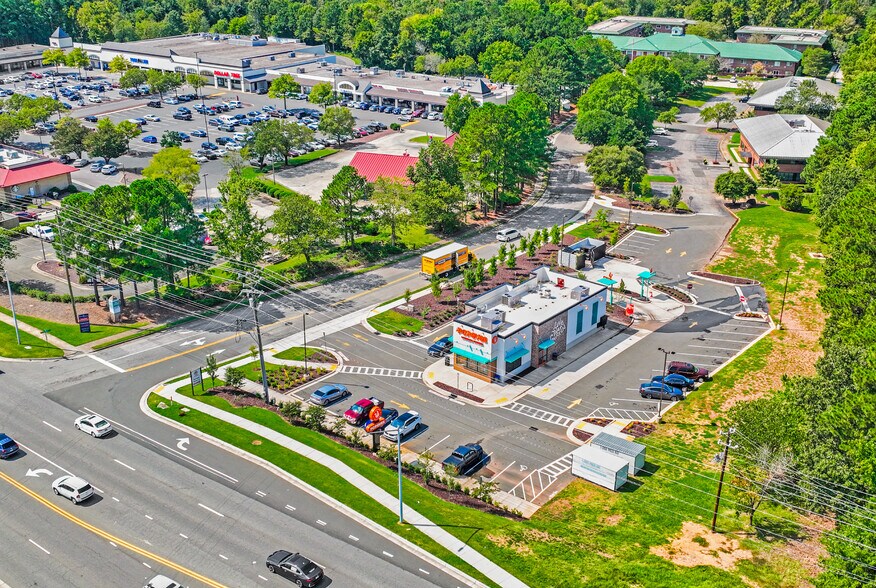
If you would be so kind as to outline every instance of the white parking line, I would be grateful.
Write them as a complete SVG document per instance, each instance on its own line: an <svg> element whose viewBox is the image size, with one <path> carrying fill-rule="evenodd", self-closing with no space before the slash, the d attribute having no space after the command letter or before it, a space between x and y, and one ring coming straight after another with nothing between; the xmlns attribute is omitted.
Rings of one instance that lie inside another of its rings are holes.
<svg viewBox="0 0 876 588"><path fill-rule="evenodd" d="M262 491L256 491L256 495L260 496L261 497L265 497L266 495L266 493Z"/></svg>
<svg viewBox="0 0 876 588"><path fill-rule="evenodd" d="M327 525L327 523L321 520L317 519L316 521L318 525L325 526Z"/></svg>
<svg viewBox="0 0 876 588"><path fill-rule="evenodd" d="M718 350L739 351L739 349L737 348L729 348L712 346L704 345L688 345L688 347L698 348L713 349Z"/></svg>
<svg viewBox="0 0 876 588"><path fill-rule="evenodd" d="M114 459L115 462L132 471L136 471L135 468L132 467L122 462L117 459Z"/></svg>
<svg viewBox="0 0 876 588"><path fill-rule="evenodd" d="M149 520L154 520L152 516L148 515L143 515Z"/></svg>
<svg viewBox="0 0 876 588"><path fill-rule="evenodd" d="M220 517L224 518L225 515L201 503L198 503L198 506Z"/></svg>
<svg viewBox="0 0 876 588"><path fill-rule="evenodd" d="M734 340L714 338L707 337L702 339L705 341L730 342L744 344L750 340L748 335L739 335L746 338L743 340Z"/></svg>
<svg viewBox="0 0 876 588"><path fill-rule="evenodd" d="M352 540L358 542L359 540L360 539L352 535L347 536Z"/></svg>
<svg viewBox="0 0 876 588"><path fill-rule="evenodd" d="M220 558L222 558L224 560L228 560L229 558L220 553L221 554L218 554Z"/></svg>
<svg viewBox="0 0 876 588"><path fill-rule="evenodd" d="M419 571L427 575L429 575L431 574L427 571L421 568L418 568Z"/></svg>
<svg viewBox="0 0 876 588"><path fill-rule="evenodd" d="M59 432L61 432L61 429L43 420L42 422L47 426Z"/></svg>
<svg viewBox="0 0 876 588"><path fill-rule="evenodd" d="M149 564L145 562L141 562L144 566L150 569L152 569L150 564L149 566Z"/></svg>
<svg viewBox="0 0 876 588"><path fill-rule="evenodd" d="M28 541L39 549L43 551L45 554L50 555L50 552L40 545L31 539L28 539Z"/></svg>
<svg viewBox="0 0 876 588"><path fill-rule="evenodd" d="M429 451L447 439L451 435L448 435L443 438L428 448L427 447L427 451Z"/></svg>
<svg viewBox="0 0 876 588"><path fill-rule="evenodd" d="M513 461L507 466L502 470L491 478L491 481L494 481L512 466L516 463L516 459L515 461Z"/></svg>
<svg viewBox="0 0 876 588"><path fill-rule="evenodd" d="M394 556L394 555L384 550L385 551L382 551L383 554L391 558L395 557Z"/></svg>
<svg viewBox="0 0 876 588"><path fill-rule="evenodd" d="M287 504L284 508L290 511L295 511L296 509L296 508L292 506Z"/></svg>
<svg viewBox="0 0 876 588"><path fill-rule="evenodd" d="M268 581L268 578L266 578L263 576L259 574L258 577L263 580L266 581Z"/></svg>
<svg viewBox="0 0 876 588"><path fill-rule="evenodd" d="M181 533L179 533L179 536L185 539L189 539L187 538L189 537Z"/></svg>
<svg viewBox="0 0 876 588"><path fill-rule="evenodd" d="M679 355L693 357L700 357L718 359L728 359L728 356L718 356L701 354L683 353L680 352L676 354Z"/></svg>

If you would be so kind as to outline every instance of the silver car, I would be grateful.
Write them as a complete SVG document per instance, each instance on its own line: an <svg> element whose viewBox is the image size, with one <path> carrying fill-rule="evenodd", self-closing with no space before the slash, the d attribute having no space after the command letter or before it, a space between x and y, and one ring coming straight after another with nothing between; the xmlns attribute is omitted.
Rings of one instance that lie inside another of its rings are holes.
<svg viewBox="0 0 876 588"><path fill-rule="evenodd" d="M52 485L53 492L70 500L75 504L81 503L91 497L94 493L92 486L82 478L70 475L66 475L55 480Z"/></svg>
<svg viewBox="0 0 876 588"><path fill-rule="evenodd" d="M309 398L309 402L316 405L325 406L332 404L350 395L350 393L346 387L342 385L330 384L326 384L314 391Z"/></svg>

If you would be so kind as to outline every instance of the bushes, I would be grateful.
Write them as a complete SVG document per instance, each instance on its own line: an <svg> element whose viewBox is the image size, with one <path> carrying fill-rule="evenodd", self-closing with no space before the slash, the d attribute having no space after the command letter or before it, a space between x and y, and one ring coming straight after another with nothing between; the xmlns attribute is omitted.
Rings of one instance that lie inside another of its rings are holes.
<svg viewBox="0 0 876 588"><path fill-rule="evenodd" d="M291 190L274 182L262 179L257 179L256 181L264 192L273 197L279 199L295 193Z"/></svg>
<svg viewBox="0 0 876 588"><path fill-rule="evenodd" d="M521 199L518 195L506 194L504 193L500 195L499 200L503 205L518 205L521 203Z"/></svg>
<svg viewBox="0 0 876 588"><path fill-rule="evenodd" d="M397 131L401 129L401 125L398 123L392 122L389 126L390 129L394 131Z"/></svg>
<svg viewBox="0 0 876 588"><path fill-rule="evenodd" d="M57 294L25 286L15 282L11 283L13 293L23 295L29 296L42 301L66 303L71 303L71 296L68 294ZM93 296L75 296L75 301L81 303L87 303L93 301Z"/></svg>
<svg viewBox="0 0 876 588"><path fill-rule="evenodd" d="M779 193L779 199L781 207L786 210L792 212L799 212L803 210L804 191L801 186L793 184L786 184L781 186Z"/></svg>
<svg viewBox="0 0 876 588"><path fill-rule="evenodd" d="M228 386L235 388L240 389L244 379L244 373L242 369L231 367L227 367L225 370L225 381Z"/></svg>

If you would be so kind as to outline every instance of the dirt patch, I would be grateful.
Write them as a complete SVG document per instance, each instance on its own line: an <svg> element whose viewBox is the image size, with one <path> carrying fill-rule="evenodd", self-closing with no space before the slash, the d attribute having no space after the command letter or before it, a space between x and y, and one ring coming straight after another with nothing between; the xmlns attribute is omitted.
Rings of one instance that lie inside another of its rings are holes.
<svg viewBox="0 0 876 588"><path fill-rule="evenodd" d="M751 559L753 556L752 552L741 548L738 540L722 534L714 533L704 526L694 522L688 521L683 523L680 535L674 537L668 545L650 547L650 552L671 562L676 565L687 567L706 565L725 570L732 570L740 560Z"/></svg>
<svg viewBox="0 0 876 588"><path fill-rule="evenodd" d="M519 555L526 556L534 555L533 551L529 546L522 542L516 541L505 535L499 535L487 534L487 539L500 547L512 550Z"/></svg>
<svg viewBox="0 0 876 588"><path fill-rule="evenodd" d="M544 543L564 542L563 538L556 537L545 531L540 530L538 529L528 528L523 531L524 538L528 541L536 541Z"/></svg>
<svg viewBox="0 0 876 588"><path fill-rule="evenodd" d="M610 515L605 517L601 519L601 523L606 526L615 526L621 522L625 518L623 514L616 514Z"/></svg>

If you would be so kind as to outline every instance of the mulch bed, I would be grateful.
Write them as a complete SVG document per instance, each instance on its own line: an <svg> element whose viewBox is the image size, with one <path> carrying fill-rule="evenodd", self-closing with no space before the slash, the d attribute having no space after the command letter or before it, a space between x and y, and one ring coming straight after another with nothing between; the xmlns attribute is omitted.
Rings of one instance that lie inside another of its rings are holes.
<svg viewBox="0 0 876 588"><path fill-rule="evenodd" d="M681 290L673 287L662 284L653 284L651 287L656 290L661 292L678 301L686 304L690 304L694 302L692 298L688 294Z"/></svg>
<svg viewBox="0 0 876 588"><path fill-rule="evenodd" d="M604 427L612 423L613 421L609 419L592 417L594 418L584 418L584 422L590 423L600 427Z"/></svg>
<svg viewBox="0 0 876 588"><path fill-rule="evenodd" d="M573 429L573 436L583 442L587 442L591 438L593 437L593 433L588 432L580 429Z"/></svg>
<svg viewBox="0 0 876 588"><path fill-rule="evenodd" d="M457 396L461 396L468 399L479 403L483 403L484 399L450 385L446 384L442 382L436 382L435 386L452 394Z"/></svg>
<svg viewBox="0 0 876 588"><path fill-rule="evenodd" d="M621 430L622 433L630 435L637 438L643 437L655 431L656 429L656 424L633 421Z"/></svg>
<svg viewBox="0 0 876 588"><path fill-rule="evenodd" d="M691 275L710 279L734 285L757 285L760 283L755 280L746 278L714 273L701 271L692 271Z"/></svg>

